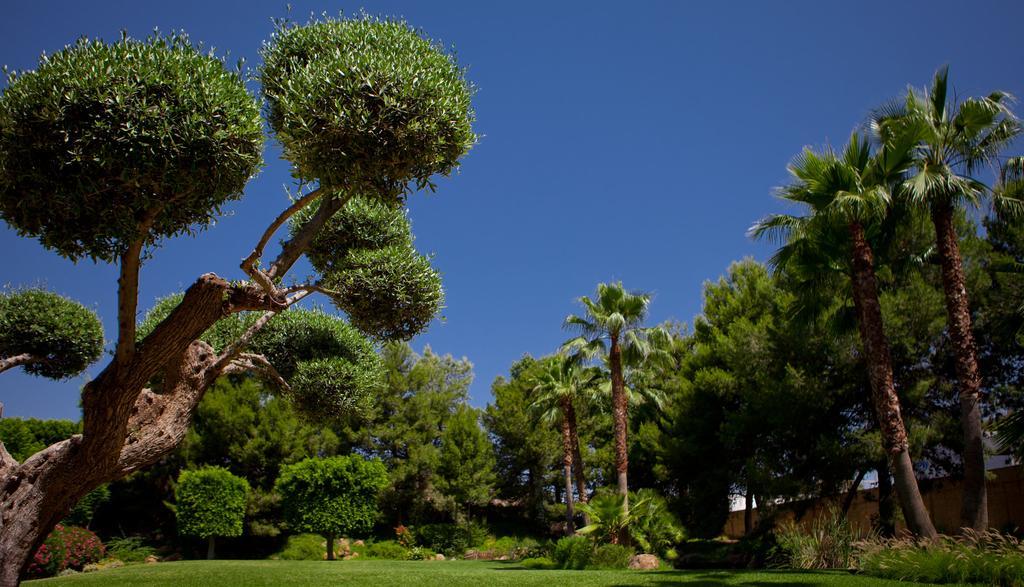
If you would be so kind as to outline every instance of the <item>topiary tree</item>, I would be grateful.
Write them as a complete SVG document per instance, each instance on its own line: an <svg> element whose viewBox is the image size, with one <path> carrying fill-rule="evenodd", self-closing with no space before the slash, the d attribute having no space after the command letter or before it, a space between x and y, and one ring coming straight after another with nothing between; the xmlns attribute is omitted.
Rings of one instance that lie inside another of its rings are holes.
<svg viewBox="0 0 1024 587"><path fill-rule="evenodd" d="M284 466L274 488L281 497L286 522L293 532L308 532L322 535L327 540L327 560L334 560L334 538L350 533L370 531L378 513L378 494L388 481L387 469L378 459L369 460L354 455L326 458L309 458L294 464Z"/></svg>
<svg viewBox="0 0 1024 587"><path fill-rule="evenodd" d="M179 475L175 491L177 526L179 535L203 538L208 539L207 559L212 560L215 556L215 537L241 536L243 529L247 498L250 487L245 479L234 475L222 467L205 467L200 469L182 471Z"/></svg>
<svg viewBox="0 0 1024 587"><path fill-rule="evenodd" d="M103 349L103 332L101 323L95 313L78 303L42 289L34 288L0 293L0 373L20 365L29 374L55 379L63 379L76 375L98 359Z"/></svg>
<svg viewBox="0 0 1024 587"><path fill-rule="evenodd" d="M260 168L263 138L259 104L246 89L243 76L181 34L105 42L85 39L43 58L35 70L11 73L0 99L0 217L21 234L70 259L90 258L118 264L118 329L111 362L82 389L83 433L52 445L21 462L0 450L0 584L13 584L34 550L74 503L93 488L157 461L183 439L193 412L206 389L226 373L256 373L277 383L282 392L309 412L338 411L360 405L375 389L369 342L324 313L307 314L288 309L312 293L324 293L348 313L354 324L381 337L410 336L426 325L441 301L438 279L411 250L411 236L397 245L359 247L376 264L348 262L344 251L326 245L319 251L320 277L307 283L285 283L286 274L328 223L356 195L394 207L413 190L432 186L431 176L450 173L473 143L471 93L462 69L448 53L403 22L363 17L352 19L324 19L303 25L283 21L262 49L264 65L258 73L269 122L303 189L263 232L241 266L247 280L231 282L213 273L202 274L183 294L163 303L136 328L140 263L161 239L206 229L227 201L240 198L247 180ZM268 261L264 249L283 225L309 205L316 208ZM315 337L327 337L333 351L316 351Z"/></svg>

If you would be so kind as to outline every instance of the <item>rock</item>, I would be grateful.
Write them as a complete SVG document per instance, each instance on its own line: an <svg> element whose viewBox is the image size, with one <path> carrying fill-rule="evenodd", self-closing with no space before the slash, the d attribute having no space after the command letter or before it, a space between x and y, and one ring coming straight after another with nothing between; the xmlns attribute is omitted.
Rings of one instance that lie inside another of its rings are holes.
<svg viewBox="0 0 1024 587"><path fill-rule="evenodd" d="M439 561L443 561L445 560L445 556L441 553L437 553L434 558L435 560Z"/></svg>
<svg viewBox="0 0 1024 587"><path fill-rule="evenodd" d="M146 557L144 562L147 564L154 564L159 562L159 558L154 555L150 555Z"/></svg>
<svg viewBox="0 0 1024 587"><path fill-rule="evenodd" d="M498 556L495 560L501 561L505 561L509 560L509 556L505 555L500 555L502 556ZM492 556L493 559L493 553L491 556Z"/></svg>
<svg viewBox="0 0 1024 587"><path fill-rule="evenodd" d="M353 542L353 544L354 546L363 547L365 546L365 542L362 540L357 540Z"/></svg>
<svg viewBox="0 0 1024 587"><path fill-rule="evenodd" d="M638 570L653 570L658 568L660 562L657 556L650 554L639 554L633 556L630 560L628 567L629 569Z"/></svg>

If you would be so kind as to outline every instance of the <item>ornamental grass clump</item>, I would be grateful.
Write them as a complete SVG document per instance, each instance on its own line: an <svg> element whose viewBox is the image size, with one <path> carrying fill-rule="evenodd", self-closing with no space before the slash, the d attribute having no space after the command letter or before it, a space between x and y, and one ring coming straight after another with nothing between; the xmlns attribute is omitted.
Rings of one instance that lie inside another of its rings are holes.
<svg viewBox="0 0 1024 587"><path fill-rule="evenodd" d="M854 531L846 517L838 508L831 507L826 513L815 518L807 529L790 522L784 523L776 533L776 537L780 554L779 563L784 566L800 569L842 569L851 568L854 564L854 542L856 538Z"/></svg>
<svg viewBox="0 0 1024 587"><path fill-rule="evenodd" d="M964 528L964 534L958 537L942 536L934 542L906 539L879 539L863 541L857 544L857 568L864 574L894 580L953 584L976 583L1013 587L1024 587L1024 542L1012 536L992 531L978 532Z"/></svg>

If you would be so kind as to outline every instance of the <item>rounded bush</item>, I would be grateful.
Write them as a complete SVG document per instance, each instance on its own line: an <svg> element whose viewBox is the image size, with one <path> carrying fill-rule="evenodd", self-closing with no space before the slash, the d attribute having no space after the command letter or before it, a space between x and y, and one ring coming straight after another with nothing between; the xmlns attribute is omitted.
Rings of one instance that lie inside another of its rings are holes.
<svg viewBox="0 0 1024 587"><path fill-rule="evenodd" d="M55 576L66 570L81 571L85 565L95 563L101 560L106 552L104 546L96 534L85 528L58 524L35 553L26 573L32 578Z"/></svg>
<svg viewBox="0 0 1024 587"><path fill-rule="evenodd" d="M259 73L268 119L297 178L336 190L392 198L429 185L433 174L449 175L476 139L472 129L471 87L452 56L404 22L364 16L352 19L326 18L303 26L282 22L261 51L263 63Z"/></svg>
<svg viewBox="0 0 1024 587"><path fill-rule="evenodd" d="M41 358L37 361L22 366L27 373L54 379L63 379L79 373L99 358L103 349L103 331L101 322L93 311L74 301L41 289L27 289L0 294L0 357L9 357L26 353Z"/></svg>
<svg viewBox="0 0 1024 587"><path fill-rule="evenodd" d="M382 380L378 371L365 369L362 365L339 358L333 358L300 362L290 382L289 398L297 409L307 415L319 419L341 418L347 415L363 413L366 409L366 404L373 392L380 389Z"/></svg>
<svg viewBox="0 0 1024 587"><path fill-rule="evenodd" d="M205 467L197 470L185 470L180 473L175 491L178 534L185 536L195 536L201 538L224 536L241 536L249 487L247 480L232 474L222 467Z"/></svg>
<svg viewBox="0 0 1024 587"><path fill-rule="evenodd" d="M419 254L410 246L399 245L376 250L364 249L350 252L346 258L344 269L325 276L323 285L339 294L333 298L336 305L347 314L352 325L369 336L384 340L407 340L426 328L442 306L444 297L440 275L432 267L428 258Z"/></svg>
<svg viewBox="0 0 1024 587"><path fill-rule="evenodd" d="M559 568L563 569L580 570L584 569L591 564L591 558L594 551L594 543L589 539L582 536L569 536L559 539L555 546L552 557Z"/></svg>
<svg viewBox="0 0 1024 587"><path fill-rule="evenodd" d="M352 533L369 531L376 519L378 494L388 479L387 471L382 462L376 459L370 461L354 455L325 458L309 458L294 464L282 466L280 476L275 485L275 491L281 496L284 515L291 531L298 532L312 532L328 537L337 537Z"/></svg>
<svg viewBox="0 0 1024 587"><path fill-rule="evenodd" d="M228 71L221 60L202 52L183 35L153 36L141 41L125 37L114 43L83 39L41 60L38 69L11 74L0 100L0 216L20 233L38 238L44 245L69 258L115 259L138 234L140 219L155 213L146 241L188 232L209 225L226 201L239 198L244 185L260 166L263 140L259 106L246 89L241 74Z"/></svg>
<svg viewBox="0 0 1024 587"><path fill-rule="evenodd" d="M398 245L411 245L412 240L409 221L403 208L365 197L352 197L343 208L332 216L316 235L305 254L315 269L324 276L345 268L347 254L351 251L365 249L378 249ZM318 202L303 209L293 217L290 227L293 235L315 214L318 208Z"/></svg>
<svg viewBox="0 0 1024 587"><path fill-rule="evenodd" d="M591 555L588 568L603 569L627 569L631 559L635 553L634 549L626 546L615 544L604 544L596 547Z"/></svg>

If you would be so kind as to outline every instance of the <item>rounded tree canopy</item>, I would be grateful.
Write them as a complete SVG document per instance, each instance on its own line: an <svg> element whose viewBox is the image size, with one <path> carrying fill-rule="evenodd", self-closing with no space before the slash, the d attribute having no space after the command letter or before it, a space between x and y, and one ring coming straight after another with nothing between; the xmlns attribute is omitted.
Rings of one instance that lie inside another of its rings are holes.
<svg viewBox="0 0 1024 587"><path fill-rule="evenodd" d="M476 139L471 127L474 117L471 104L472 91L454 57L404 22L364 16L352 19L325 19L302 26L283 22L262 49L263 64L259 73L269 121L297 178L349 193L366 193L386 198L399 197L413 188L431 187L430 178L436 174L449 175Z"/></svg>
<svg viewBox="0 0 1024 587"><path fill-rule="evenodd" d="M301 412L318 419L329 419L359 413L380 389L383 382L383 364L372 343L342 319L318 309L292 308L274 317L254 338L247 350L264 355L287 382L291 390L288 397ZM219 352L233 342L259 317L259 313L243 313L222 319L200 337ZM182 293L160 299L138 327L138 336L143 339L181 302Z"/></svg>
<svg viewBox="0 0 1024 587"><path fill-rule="evenodd" d="M62 379L78 374L100 357L104 345L102 324L93 311L74 301L41 289L24 289L0 294L0 358L8 358L25 354L33 356L31 361L23 365L26 373L54 379Z"/></svg>
<svg viewBox="0 0 1024 587"><path fill-rule="evenodd" d="M224 468L218 467L205 467L197 470L185 470L180 473L175 491L177 523L179 535L207 538L213 536L238 536L242 534L249 484L245 479L234 475Z"/></svg>
<svg viewBox="0 0 1024 587"><path fill-rule="evenodd" d="M395 245L411 245L412 240L410 223L403 208L366 197L354 196L320 228L305 253L316 271L325 276L344 268L346 255L351 251L363 249L378 249ZM303 209L293 217L289 228L294 236L317 211L319 207L318 201Z"/></svg>
<svg viewBox="0 0 1024 587"><path fill-rule="evenodd" d="M259 106L245 87L241 74L227 70L222 60L201 52L184 35L152 36L143 41L125 37L113 44L84 39L42 59L37 70L11 74L0 100L0 216L22 234L37 237L46 246L73 260L87 257L112 261L133 241L142 236L147 242L208 226L226 201L239 198L247 180L260 168L263 137Z"/></svg>
<svg viewBox="0 0 1024 587"><path fill-rule="evenodd" d="M370 530L377 517L378 494L388 481L387 469L379 459L368 460L353 455L327 458L310 458L294 464L282 466L280 476L275 485L275 490L282 498L282 504L286 521L293 532L310 532L328 536L337 536Z"/></svg>

